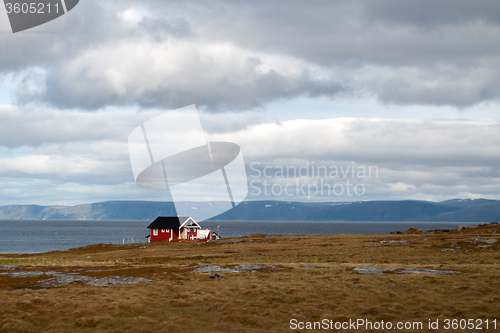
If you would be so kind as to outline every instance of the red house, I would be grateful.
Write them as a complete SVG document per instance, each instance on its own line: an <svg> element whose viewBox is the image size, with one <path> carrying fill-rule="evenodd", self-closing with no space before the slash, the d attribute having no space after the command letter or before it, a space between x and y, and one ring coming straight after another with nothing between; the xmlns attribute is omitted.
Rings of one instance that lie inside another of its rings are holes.
<svg viewBox="0 0 500 333"><path fill-rule="evenodd" d="M167 241L198 240L209 240L212 234L209 229L201 229L200 225L190 217L158 217L146 228L150 229L150 235L147 237L149 242ZM212 233L217 238L216 233Z"/></svg>

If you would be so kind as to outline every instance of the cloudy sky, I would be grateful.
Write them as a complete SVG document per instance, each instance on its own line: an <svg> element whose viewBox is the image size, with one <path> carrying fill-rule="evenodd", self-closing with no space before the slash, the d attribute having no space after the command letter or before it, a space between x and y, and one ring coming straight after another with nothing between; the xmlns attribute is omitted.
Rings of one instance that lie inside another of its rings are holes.
<svg viewBox="0 0 500 333"><path fill-rule="evenodd" d="M164 192L138 188L134 182L128 153L127 138L131 131L142 123L169 110L193 104L198 107L209 140L234 142L241 146L251 186L249 200L263 199L339 201L420 199L437 201L455 198L500 198L500 3L496 1L427 0L265 1L236 1L82 0L71 12L47 24L12 35L4 6L0 10L0 204L77 204L109 200L167 200ZM327 184L347 187L347 183L363 186L363 195L307 193L291 190L298 186ZM329 170L322 175L282 176L279 170L288 167ZM373 166L378 172L362 178L345 171L362 170ZM264 195L265 182L275 188L274 194ZM288 184L292 195L276 194Z"/></svg>

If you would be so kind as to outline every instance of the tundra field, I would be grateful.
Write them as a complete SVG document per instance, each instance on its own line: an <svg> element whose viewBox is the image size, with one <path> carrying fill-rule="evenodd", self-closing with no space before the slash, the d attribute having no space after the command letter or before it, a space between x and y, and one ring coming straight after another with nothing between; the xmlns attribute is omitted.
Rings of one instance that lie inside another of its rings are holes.
<svg viewBox="0 0 500 333"><path fill-rule="evenodd" d="M275 236L257 235L200 243L161 243L118 245L95 245L63 251L38 254L0 254L0 332L273 332L308 331L306 323L328 322L335 332L335 325L360 319L373 322L423 322L422 329L400 331L464 331L457 327L445 330L445 320L474 319L474 328L465 331L500 331L500 241L500 224L487 224L476 228L457 231L423 233L413 228L402 234L354 235ZM428 329L428 320L439 321L439 330ZM396 330L372 329L378 332ZM359 330L372 331L363 326ZM492 326L496 318L496 329Z"/></svg>

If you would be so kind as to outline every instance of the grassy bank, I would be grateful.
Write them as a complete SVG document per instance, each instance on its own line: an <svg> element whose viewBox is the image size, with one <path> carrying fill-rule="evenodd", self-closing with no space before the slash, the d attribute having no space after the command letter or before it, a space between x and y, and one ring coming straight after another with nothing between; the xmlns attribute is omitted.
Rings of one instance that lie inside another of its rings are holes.
<svg viewBox="0 0 500 333"><path fill-rule="evenodd" d="M399 235L381 235L255 236L204 243L159 243L123 245L96 245L65 251L25 255L0 255L0 273L9 273L0 275L0 332L283 332L290 331L290 319L300 322L312 322L327 319L336 322L360 319L390 322L420 321L424 323L423 331L427 331L428 319L478 319L500 320L500 295L500 241L492 244L476 240L478 236L487 240L500 238L500 225L487 225L478 228L446 233L421 234L417 231ZM43 287L43 281L53 279L54 273L23 277L13 276L11 272L57 272L74 276L83 275L98 279L113 276L148 279L152 281L126 285L94 286L77 281L64 285ZM261 264L268 268L239 273L217 272L223 279L210 279L208 273L192 273L202 263L228 268L241 264ZM393 271L375 275L358 274L353 268L371 266L400 270L411 268L457 271L454 275L403 274Z"/></svg>

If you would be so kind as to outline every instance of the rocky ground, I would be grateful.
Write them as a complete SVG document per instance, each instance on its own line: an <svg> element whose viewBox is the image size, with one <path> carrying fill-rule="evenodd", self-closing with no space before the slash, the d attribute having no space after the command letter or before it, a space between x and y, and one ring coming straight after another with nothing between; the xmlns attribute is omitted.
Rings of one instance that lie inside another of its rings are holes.
<svg viewBox="0 0 500 333"><path fill-rule="evenodd" d="M462 226L454 230L425 231L414 229L383 235L254 236L204 243L167 243L116 245L101 244L65 251L26 255L6 254L0 256L0 332L291 332L290 319L305 323L326 320L331 324L360 319L389 322L414 321L427 323L431 320L461 319L500 320L499 302L500 278L500 225L486 224L478 227ZM421 331L430 331L425 325Z"/></svg>

